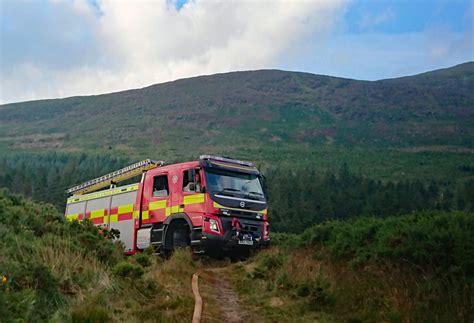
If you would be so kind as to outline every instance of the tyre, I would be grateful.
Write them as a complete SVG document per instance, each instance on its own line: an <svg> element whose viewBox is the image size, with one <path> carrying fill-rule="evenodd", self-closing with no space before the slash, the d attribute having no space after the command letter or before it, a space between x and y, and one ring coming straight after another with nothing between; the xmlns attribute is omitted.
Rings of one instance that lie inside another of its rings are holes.
<svg viewBox="0 0 474 323"><path fill-rule="evenodd" d="M176 229L173 233L173 249L184 248L188 246L188 242L187 231L183 229Z"/></svg>

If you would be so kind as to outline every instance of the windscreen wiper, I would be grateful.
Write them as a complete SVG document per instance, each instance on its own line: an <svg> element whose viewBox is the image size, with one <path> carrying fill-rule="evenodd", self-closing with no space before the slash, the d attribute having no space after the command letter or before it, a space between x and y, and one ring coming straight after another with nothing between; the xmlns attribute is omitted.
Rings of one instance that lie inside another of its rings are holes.
<svg viewBox="0 0 474 323"><path fill-rule="evenodd" d="M259 192L251 191L249 192L248 193L248 194L252 194L260 196L263 196L263 194Z"/></svg>
<svg viewBox="0 0 474 323"><path fill-rule="evenodd" d="M239 190L232 188L225 188L223 189L216 194L225 194L227 192L240 192Z"/></svg>
<svg viewBox="0 0 474 323"><path fill-rule="evenodd" d="M252 199L257 199L262 198L265 196L261 193L252 191L251 192L247 192L247 193L246 197Z"/></svg>

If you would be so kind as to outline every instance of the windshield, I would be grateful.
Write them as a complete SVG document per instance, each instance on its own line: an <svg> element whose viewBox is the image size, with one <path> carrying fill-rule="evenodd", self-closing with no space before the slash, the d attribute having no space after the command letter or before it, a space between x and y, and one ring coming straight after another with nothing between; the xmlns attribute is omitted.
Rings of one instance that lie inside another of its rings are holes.
<svg viewBox="0 0 474 323"><path fill-rule="evenodd" d="M257 175L240 173L225 170L207 169L206 168L205 175L207 190L213 193L218 193L226 195L231 195L234 193L242 193L248 195L254 195L257 197L263 197L264 195L260 181Z"/></svg>

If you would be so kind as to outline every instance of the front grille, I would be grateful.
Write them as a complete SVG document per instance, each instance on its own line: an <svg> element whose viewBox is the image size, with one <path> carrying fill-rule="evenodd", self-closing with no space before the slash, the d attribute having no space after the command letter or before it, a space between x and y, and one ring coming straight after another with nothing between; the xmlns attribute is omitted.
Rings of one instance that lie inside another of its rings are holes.
<svg viewBox="0 0 474 323"><path fill-rule="evenodd" d="M236 210L227 210L228 214L229 214L228 216L244 218L252 219L256 219L259 220L259 219L263 219L263 215L261 213L253 212L248 212Z"/></svg>

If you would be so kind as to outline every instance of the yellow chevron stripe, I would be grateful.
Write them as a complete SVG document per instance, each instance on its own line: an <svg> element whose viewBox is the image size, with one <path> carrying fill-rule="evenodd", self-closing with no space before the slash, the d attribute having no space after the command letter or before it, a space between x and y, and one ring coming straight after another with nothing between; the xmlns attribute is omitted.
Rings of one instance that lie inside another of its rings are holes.
<svg viewBox="0 0 474 323"><path fill-rule="evenodd" d="M68 221L73 221L78 219L79 214L70 214L72 215L67 215L66 218Z"/></svg>
<svg viewBox="0 0 474 323"><path fill-rule="evenodd" d="M201 194L196 194L185 196L184 197L184 204L187 205L192 204L203 203L204 201L204 194L200 193Z"/></svg>
<svg viewBox="0 0 474 323"><path fill-rule="evenodd" d="M118 214L130 213L133 212L133 204L130 204L126 205L118 206Z"/></svg>
<svg viewBox="0 0 474 323"><path fill-rule="evenodd" d="M153 210L162 209L166 208L166 200L162 200L158 201L154 201L149 203L149 210Z"/></svg>
<svg viewBox="0 0 474 323"><path fill-rule="evenodd" d="M90 216L91 219L102 217L104 217L105 213L104 211L106 210L102 209L99 209L101 210L95 210L91 211Z"/></svg>
<svg viewBox="0 0 474 323"><path fill-rule="evenodd" d="M117 222L118 222L118 214L114 214L110 215L110 223Z"/></svg>
<svg viewBox="0 0 474 323"><path fill-rule="evenodd" d="M138 211L134 211L133 214L133 219L138 219L139 217L140 212Z"/></svg>

